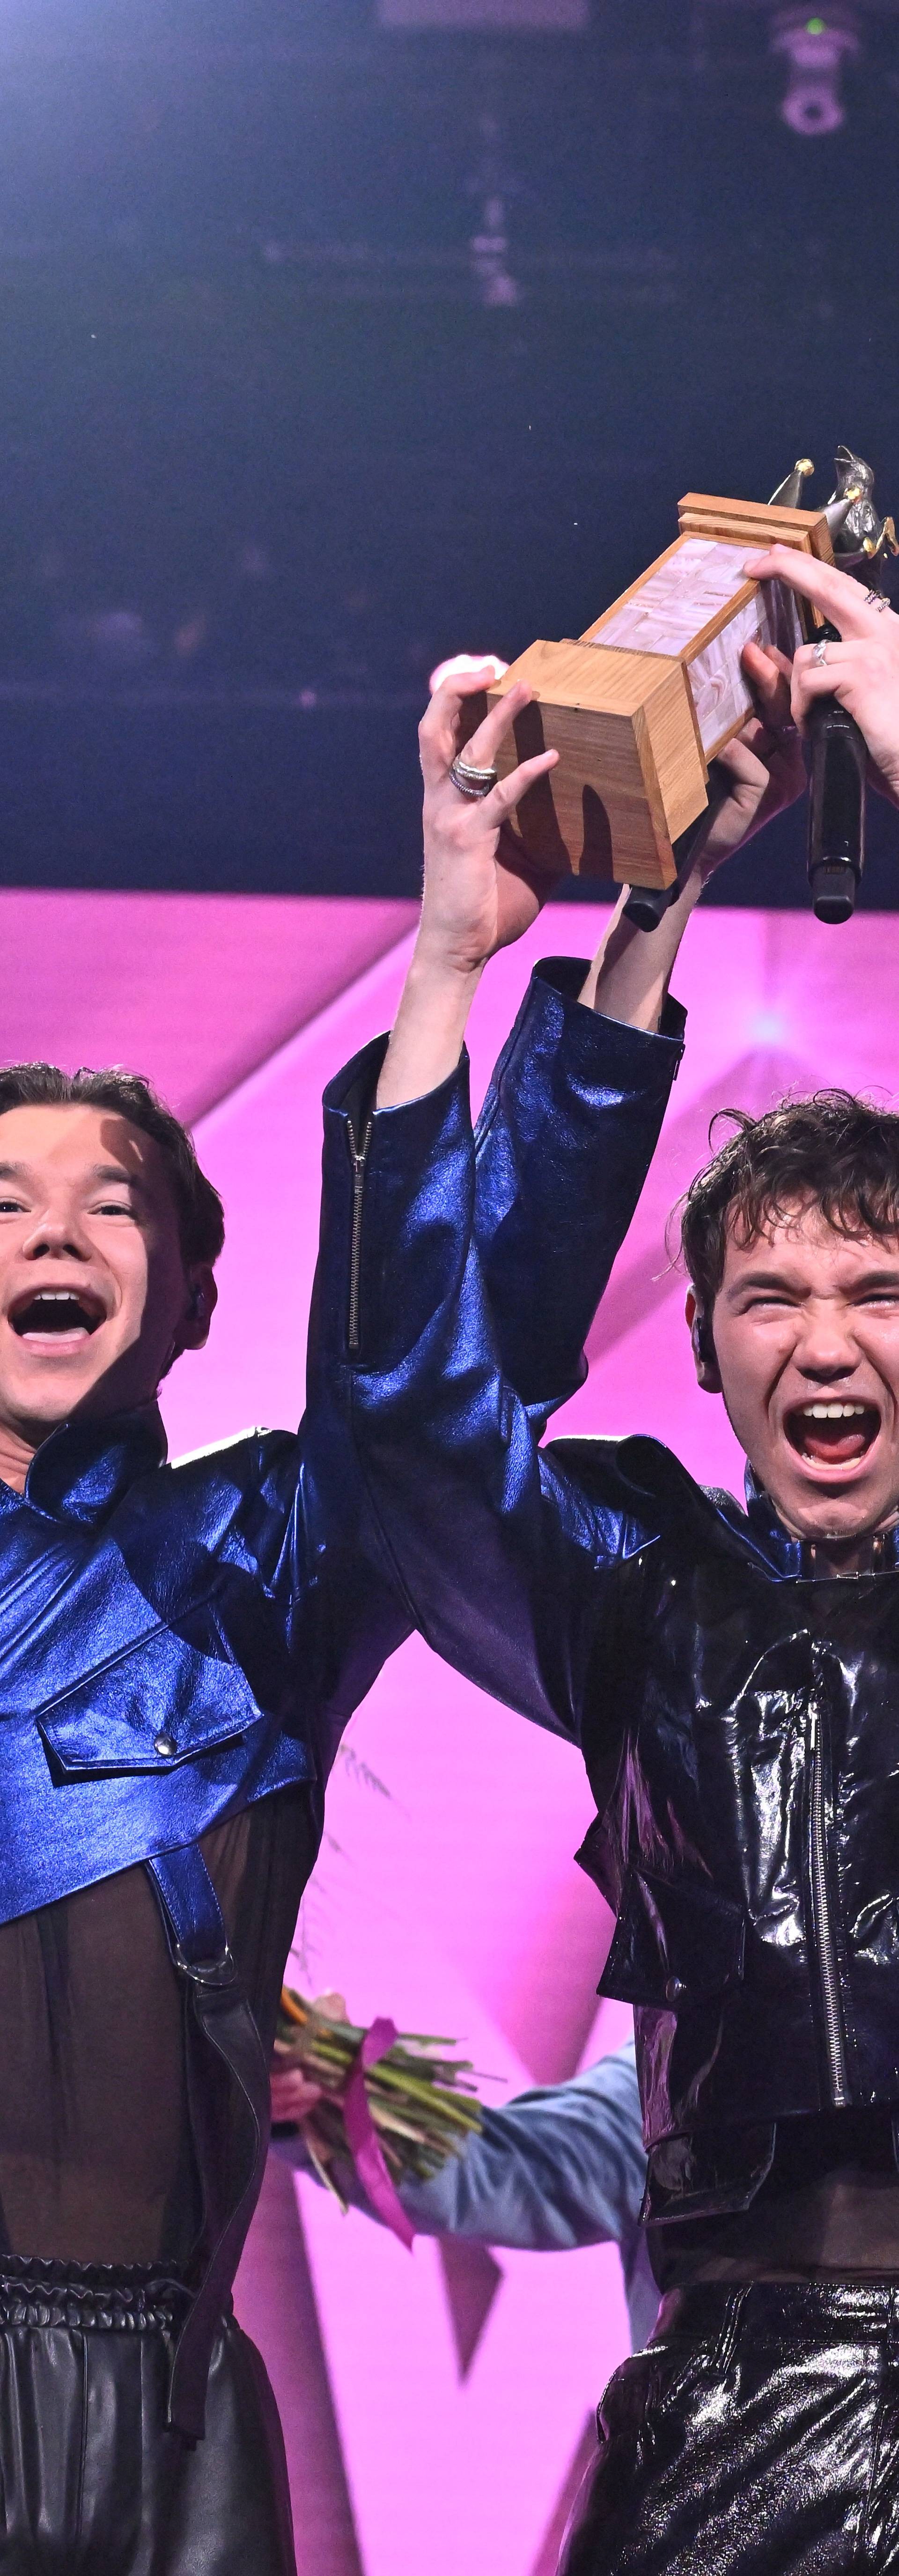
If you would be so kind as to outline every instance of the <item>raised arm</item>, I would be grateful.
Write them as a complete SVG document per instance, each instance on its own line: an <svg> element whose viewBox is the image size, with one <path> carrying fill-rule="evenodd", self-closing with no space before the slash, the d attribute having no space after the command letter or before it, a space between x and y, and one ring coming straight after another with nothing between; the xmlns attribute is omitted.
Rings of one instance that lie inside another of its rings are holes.
<svg viewBox="0 0 899 2576"><path fill-rule="evenodd" d="M751 674L772 730L758 721L728 751L719 784L730 788L697 837L683 899L650 939L613 913L593 962L557 958L538 967L495 1071L476 1130L475 1234L504 1373L533 1414L542 1419L583 1381L583 1343L641 1192L680 1059L684 1014L667 995L667 979L679 939L704 883L728 852L805 784L801 757L788 731L788 692L776 663L750 647ZM505 829L506 817L530 774L530 763L502 789L500 829L490 828L488 805L464 804L449 777L465 696L486 677L477 671L459 686L458 675L436 695L421 728L428 894L413 964L378 1085L378 1104L427 1090L430 1076L451 1071L486 950L513 940L532 922L551 881L521 873L520 853ZM519 692L511 715L500 711L466 748L466 758L488 760L526 693ZM440 874L441 852L452 875Z"/></svg>
<svg viewBox="0 0 899 2576"><path fill-rule="evenodd" d="M587 971L586 960L547 960L536 970L492 1080L475 1132L475 1235L503 1371L538 1424L581 1383L586 1372L584 1343L619 1246L626 1235L651 1161L682 1052L683 1013L673 1001L666 1006L659 1035L600 1018L579 999Z"/></svg>
<svg viewBox="0 0 899 2576"><path fill-rule="evenodd" d="M476 1240L474 1154L460 1036L489 942L508 938L515 902L514 869L499 846L503 818L523 782L519 771L473 810L436 771L452 749L453 730L433 754L421 935L371 1116L356 1136L357 1201L350 1254L350 1129L361 1094L374 1082L375 1063L358 1058L327 1092L324 1235L346 1339L346 1364L339 1372L360 1465L409 1612L435 1647L488 1689L544 1724L578 1737L587 1686L611 1608L609 1577L621 1558L652 1534L652 1507L625 1491L610 1460L604 1498L588 1498L537 1449L533 1427L504 1369L499 1329ZM745 834L739 799L747 794L754 819L797 754L760 728L735 751L736 790L711 826L680 899L648 937L614 915L580 1007L595 1011L633 1141L646 1117L646 1067L667 1042L657 1034L670 968L706 871L716 861L723 833ZM469 745L471 760L486 759L510 715L507 700ZM548 1297L564 1270L567 1247L549 1237L544 1277ZM605 1175L598 1155L591 1186L601 1197ZM532 1322L535 1345L543 1323L538 1309Z"/></svg>
<svg viewBox="0 0 899 2576"><path fill-rule="evenodd" d="M377 1108L397 1107L442 1083L457 1063L474 994L489 957L523 935L549 888L524 862L507 826L526 788L557 759L553 752L521 765L480 800L460 794L452 775L464 700L485 688L486 672L459 677L436 692L419 730L424 789L425 890L419 934L377 1089ZM623 896L583 983L580 999L596 1012L649 1033L661 1025L670 974L688 919L708 878L726 857L805 787L804 769L792 733L786 663L750 645L744 657L761 712L721 757L730 790L698 831L682 893L654 933L645 934L623 919ZM521 685L488 714L465 749L466 762L488 774L497 750L531 696Z"/></svg>

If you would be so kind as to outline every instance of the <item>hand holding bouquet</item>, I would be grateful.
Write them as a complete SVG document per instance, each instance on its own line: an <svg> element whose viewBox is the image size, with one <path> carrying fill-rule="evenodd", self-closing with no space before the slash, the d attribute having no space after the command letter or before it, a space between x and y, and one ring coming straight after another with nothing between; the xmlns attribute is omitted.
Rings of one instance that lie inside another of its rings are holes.
<svg viewBox="0 0 899 2576"><path fill-rule="evenodd" d="M453 2043L425 2035L401 2034L364 2068L363 2082L368 2113L387 2172L394 2186L408 2178L427 2180L482 2124L481 2107L473 2086L471 2064L443 2054ZM334 2165L353 2154L344 2114L345 2097L358 2072L366 2031L350 2023L342 1996L324 1993L313 2002L283 1987L272 2069L272 2108L275 2121L299 2124L308 2153L323 2181L341 2197L334 2178Z"/></svg>

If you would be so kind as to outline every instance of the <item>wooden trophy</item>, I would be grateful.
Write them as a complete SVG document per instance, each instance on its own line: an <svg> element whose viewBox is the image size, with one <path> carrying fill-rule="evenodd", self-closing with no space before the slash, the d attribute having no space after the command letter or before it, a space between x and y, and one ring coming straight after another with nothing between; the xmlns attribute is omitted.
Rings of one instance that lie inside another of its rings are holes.
<svg viewBox="0 0 899 2576"><path fill-rule="evenodd" d="M795 596L780 582L754 582L742 571L746 553L781 542L834 561L828 513L782 505L780 492L801 488L801 477L811 468L804 459L769 506L692 493L679 502L679 537L578 640L535 642L488 691L488 704L499 701L517 681L526 680L534 694L497 757L502 774L544 748L558 748L558 766L529 789L518 808L515 830L532 865L661 891L675 884L674 842L706 810L708 766L753 711L740 657L747 641L778 645L791 656L803 637Z"/></svg>

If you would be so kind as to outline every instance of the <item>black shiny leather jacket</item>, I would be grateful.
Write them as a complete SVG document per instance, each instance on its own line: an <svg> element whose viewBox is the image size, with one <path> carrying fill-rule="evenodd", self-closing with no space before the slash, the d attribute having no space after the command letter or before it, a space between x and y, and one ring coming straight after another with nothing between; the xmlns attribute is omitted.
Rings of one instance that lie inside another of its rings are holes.
<svg viewBox="0 0 899 2576"><path fill-rule="evenodd" d="M483 1687L582 1746L598 1810L581 1858L616 1911L617 1925L600 1991L634 2003L653 2219L692 2217L745 2207L771 2164L777 2120L834 2106L899 2106L899 1577L894 1539L877 1575L841 1582L810 1580L800 1551L749 1479L747 1508L699 1488L671 1454L653 1440L562 1441L544 1450L503 1373L471 1223L472 1155L463 1075L424 1102L393 1114L389 1227L384 1224L379 1134L373 1134L361 1240L361 1343L345 1366L345 1407L366 1481L414 1616L431 1643Z"/></svg>

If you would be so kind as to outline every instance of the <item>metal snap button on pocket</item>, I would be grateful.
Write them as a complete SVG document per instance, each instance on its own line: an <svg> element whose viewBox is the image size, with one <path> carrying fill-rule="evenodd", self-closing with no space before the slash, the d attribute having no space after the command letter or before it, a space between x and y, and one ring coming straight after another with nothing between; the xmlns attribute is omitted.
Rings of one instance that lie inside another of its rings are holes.
<svg viewBox="0 0 899 2576"><path fill-rule="evenodd" d="M672 1975L667 1981L665 1989L665 2000L672 2004L676 2003L686 1992L686 1987L684 1981L676 1975Z"/></svg>
<svg viewBox="0 0 899 2576"><path fill-rule="evenodd" d="M154 1740L154 1751L161 1757L173 1757L177 1752L177 1741L168 1733L162 1730Z"/></svg>

